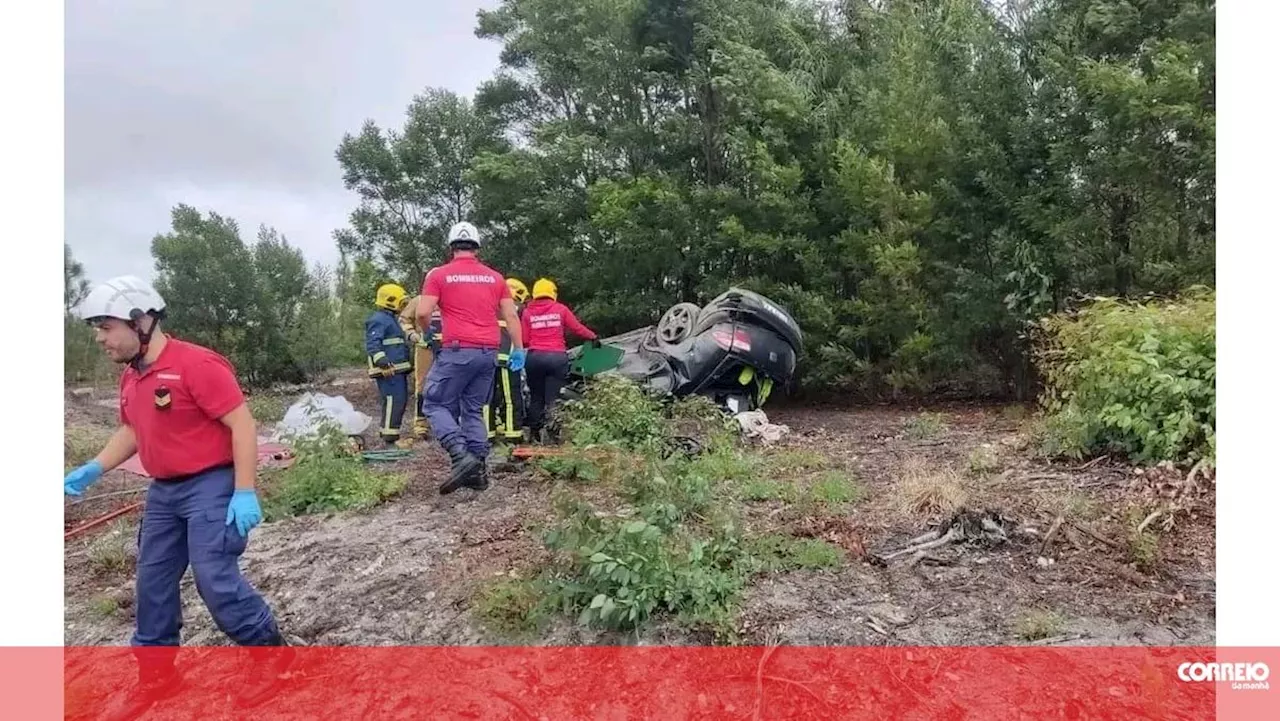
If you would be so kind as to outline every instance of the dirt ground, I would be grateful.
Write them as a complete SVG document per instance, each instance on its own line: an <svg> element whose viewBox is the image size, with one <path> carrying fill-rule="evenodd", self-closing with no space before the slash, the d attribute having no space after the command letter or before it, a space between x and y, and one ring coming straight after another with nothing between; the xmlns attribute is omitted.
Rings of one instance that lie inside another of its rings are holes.
<svg viewBox="0 0 1280 721"><path fill-rule="evenodd" d="M1179 515L1154 548L1134 549L1130 506L1170 484L1108 458L1074 466L1037 461L1028 447L1026 409L955 404L930 408L766 407L771 422L788 425L790 432L769 454L789 454L854 479L861 499L832 527L814 531L866 550L835 567L765 576L749 589L741 607L739 630L745 643L805 645L993 645L998 644L1213 645L1215 620L1214 523L1212 489L1193 513ZM516 643L488 632L472 610L478 588L529 567L543 553L535 531L551 516L549 488L523 468L500 470L489 491L437 495L448 461L434 444L418 443L411 459L390 465L409 474L409 487L401 496L369 512L290 518L256 528L241 567L273 607L285 632L297 643L313 645L443 645ZM126 645L132 630L132 547L138 513L134 511L66 541L65 642L69 645ZM911 467L949 476L965 495L965 508L990 512L1009 528L1009 542L997 545L952 544L933 549L919 557L875 561L947 520L948 510L903 509L903 472ZM706 644L710 639L661 622L651 625L638 638L583 629L566 618L527 644ZM67 507L67 527L142 499L127 492L146 485L141 478L115 472L94 487L84 502ZM201 603L188 572L184 581L185 645L226 645ZM67 427L108 426L114 418L109 390L67 395ZM371 416L376 406L371 383L346 378L318 390L343 395ZM753 519L787 518L783 501L761 501L749 510ZM94 501L98 493L123 493Z"/></svg>

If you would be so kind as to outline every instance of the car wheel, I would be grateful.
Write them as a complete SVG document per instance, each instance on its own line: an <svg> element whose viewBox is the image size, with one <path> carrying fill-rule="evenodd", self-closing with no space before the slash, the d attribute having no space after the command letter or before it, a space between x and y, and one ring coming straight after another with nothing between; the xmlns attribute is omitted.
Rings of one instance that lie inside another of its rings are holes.
<svg viewBox="0 0 1280 721"><path fill-rule="evenodd" d="M690 335L701 311L700 307L692 303L679 303L669 308L660 319L657 330L659 340L667 344L677 344L687 339Z"/></svg>

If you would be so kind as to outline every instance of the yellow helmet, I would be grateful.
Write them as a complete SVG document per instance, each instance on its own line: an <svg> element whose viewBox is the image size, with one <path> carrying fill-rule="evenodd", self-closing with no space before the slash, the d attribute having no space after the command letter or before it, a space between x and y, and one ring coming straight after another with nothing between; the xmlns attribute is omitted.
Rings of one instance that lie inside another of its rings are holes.
<svg viewBox="0 0 1280 721"><path fill-rule="evenodd" d="M404 288L397 284L389 283L381 286L377 289L375 303L377 307L393 311L399 311L407 301L407 294Z"/></svg>
<svg viewBox="0 0 1280 721"><path fill-rule="evenodd" d="M558 296L558 289L556 285L552 280L545 278L540 278L534 283L532 295L534 299L545 297L555 300Z"/></svg>
<svg viewBox="0 0 1280 721"><path fill-rule="evenodd" d="M506 283L515 302L519 303L523 303L527 301L529 297L529 291L526 285L518 279L514 278L507 278Z"/></svg>

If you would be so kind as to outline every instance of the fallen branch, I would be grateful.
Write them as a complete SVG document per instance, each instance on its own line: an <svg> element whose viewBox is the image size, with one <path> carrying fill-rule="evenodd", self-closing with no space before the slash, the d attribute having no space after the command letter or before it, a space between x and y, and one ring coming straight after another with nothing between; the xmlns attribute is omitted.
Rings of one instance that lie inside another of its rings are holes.
<svg viewBox="0 0 1280 721"><path fill-rule="evenodd" d="M1099 456L1073 469L1075 472L1087 470L1097 465L1108 458L1108 456L1104 455L1103 456Z"/></svg>
<svg viewBox="0 0 1280 721"><path fill-rule="evenodd" d="M1138 526L1135 533L1139 535L1143 532L1148 525L1149 525L1165 512L1164 509L1158 509L1147 516Z"/></svg>
<svg viewBox="0 0 1280 721"><path fill-rule="evenodd" d="M889 554L880 557L886 561L901 556L937 548L958 541L962 539L962 535L957 528L953 527L940 537L936 537L936 532L934 540L909 546Z"/></svg>
<svg viewBox="0 0 1280 721"><path fill-rule="evenodd" d="M1060 514L1055 519L1051 525L1042 542L1038 555L1043 557L1049 545L1056 535L1064 522L1064 516Z"/></svg>
<svg viewBox="0 0 1280 721"><path fill-rule="evenodd" d="M1117 548L1120 546L1117 542L1107 538L1092 528L1086 525L1073 521L1072 525L1081 531L1087 534L1093 538L1113 548Z"/></svg>
<svg viewBox="0 0 1280 721"><path fill-rule="evenodd" d="M1084 638L1084 635L1080 634L1075 634L1073 635L1064 635L1046 638L1030 642L1030 645L1042 646L1047 645L1051 645L1064 642L1078 640Z"/></svg>

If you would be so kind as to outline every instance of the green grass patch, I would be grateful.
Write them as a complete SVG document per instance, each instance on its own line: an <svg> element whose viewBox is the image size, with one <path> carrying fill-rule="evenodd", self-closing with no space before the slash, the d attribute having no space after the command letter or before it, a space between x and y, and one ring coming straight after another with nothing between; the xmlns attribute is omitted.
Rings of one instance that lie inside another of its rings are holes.
<svg viewBox="0 0 1280 721"><path fill-rule="evenodd" d="M473 613L488 630L504 638L519 640L531 637L541 630L548 619L548 608L544 600L544 590L535 580L523 579L503 579L483 587L475 596L472 607Z"/></svg>
<svg viewBox="0 0 1280 721"><path fill-rule="evenodd" d="M114 576L128 573L132 571L136 562L137 538L137 526L133 521L122 519L111 522L104 531L92 538L87 549L87 558L93 573L102 576Z"/></svg>
<svg viewBox="0 0 1280 721"><path fill-rule="evenodd" d="M353 453L345 435L333 428L326 428L313 437L291 440L296 459L288 469L267 471L263 475L264 516L269 520L294 515L368 509L401 493L408 484L404 475L374 470Z"/></svg>
<svg viewBox="0 0 1280 721"><path fill-rule="evenodd" d="M907 422L904 431L907 438L915 440L926 440L934 438L946 430L947 426L945 416L939 413L925 412L914 417Z"/></svg>
<svg viewBox="0 0 1280 721"><path fill-rule="evenodd" d="M809 490L809 497L811 501L829 508L838 509L861 498L861 490L854 480L841 471L828 471L812 484Z"/></svg>
<svg viewBox="0 0 1280 721"><path fill-rule="evenodd" d="M113 433L113 429L90 425L69 425L64 430L64 469L69 470L77 467L95 458L110 439Z"/></svg>
<svg viewBox="0 0 1280 721"><path fill-rule="evenodd" d="M100 618L108 618L115 615L119 610L119 603L114 597L108 596L97 596L91 600L89 608L92 614Z"/></svg>
<svg viewBox="0 0 1280 721"><path fill-rule="evenodd" d="M772 453L767 458L768 467L772 473L804 472L820 470L828 467L829 461L826 456L816 451L801 449L788 449Z"/></svg>
<svg viewBox="0 0 1280 721"><path fill-rule="evenodd" d="M1015 634L1024 641L1038 641L1060 635L1065 626L1065 619L1057 612L1046 610L1035 610L1022 615L1015 623Z"/></svg>
<svg viewBox="0 0 1280 721"><path fill-rule="evenodd" d="M988 443L973 449L968 456L968 467L971 474L978 476L987 475L999 470L1001 464L998 453L994 447Z"/></svg>
<svg viewBox="0 0 1280 721"><path fill-rule="evenodd" d="M844 563L847 555L843 549L820 539L798 538L788 535L775 533L752 538L747 544L747 552L751 560L749 565L759 571L772 572L807 569L811 570L836 567Z"/></svg>
<svg viewBox="0 0 1280 721"><path fill-rule="evenodd" d="M790 500L794 498L794 487L789 484L768 478L753 478L742 484L739 490L739 497L747 501Z"/></svg>

